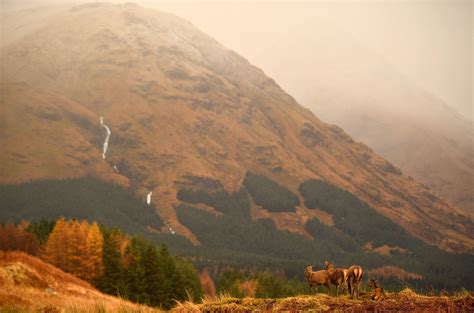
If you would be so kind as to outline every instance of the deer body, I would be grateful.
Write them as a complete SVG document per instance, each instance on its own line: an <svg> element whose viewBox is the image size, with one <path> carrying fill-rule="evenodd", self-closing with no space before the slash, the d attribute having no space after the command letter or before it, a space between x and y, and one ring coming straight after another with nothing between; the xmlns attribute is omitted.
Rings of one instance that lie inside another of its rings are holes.
<svg viewBox="0 0 474 313"><path fill-rule="evenodd" d="M363 274L363 271L361 266L357 265L353 265L347 269L347 278L348 282L349 290L352 296L352 297L356 296L357 299L359 295L359 286L361 282Z"/></svg>
<svg viewBox="0 0 474 313"><path fill-rule="evenodd" d="M334 264L332 262L326 261L325 260L326 269L330 274L330 280L332 284L336 286L336 296L338 296L339 287L341 287L344 291L345 289L346 283L348 276L348 270L344 268L335 268Z"/></svg>
<svg viewBox="0 0 474 313"><path fill-rule="evenodd" d="M305 269L305 279L306 279L308 283L310 288L310 292L313 292L313 288L319 286L319 285L323 285L327 288L328 292L328 295L330 295L331 285L330 273L326 270L313 271L312 266L307 266Z"/></svg>
<svg viewBox="0 0 474 313"><path fill-rule="evenodd" d="M379 285L377 280L371 279L370 280L368 284L369 287L373 288L371 295L372 300L377 300L375 301L382 300L383 300L387 298L387 296L384 290L384 288Z"/></svg>

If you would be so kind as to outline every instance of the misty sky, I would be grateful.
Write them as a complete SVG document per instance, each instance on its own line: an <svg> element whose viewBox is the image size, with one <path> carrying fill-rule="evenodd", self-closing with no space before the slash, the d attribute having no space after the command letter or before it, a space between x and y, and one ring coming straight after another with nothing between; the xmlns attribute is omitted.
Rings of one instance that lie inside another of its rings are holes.
<svg viewBox="0 0 474 313"><path fill-rule="evenodd" d="M263 62L276 44L281 44L282 38L296 32L301 40L311 37L314 32L315 21L324 21L325 25L330 25L348 36L369 52L383 59L400 73L419 86L445 101L448 105L469 118L473 118L473 83L472 74L474 70L472 45L473 31L473 1L277 1L266 0L241 2L231 1L219 1L207 2L182 0L166 1L137 0L133 1L149 7L173 13L190 21L199 28L229 48L233 49L272 76L272 62ZM1 0L4 7L8 4L41 5L46 1ZM291 85L285 86L285 77L272 77L286 90L292 93ZM299 73L289 73L291 69L286 73L278 73L283 76L287 75L295 77ZM292 54L292 47L287 47L285 53ZM316 55L318 51L307 51L308 55ZM304 102L299 94L292 94L299 100ZM64 3L65 1L54 0L53 3ZM71 1L75 3L91 1ZM346 51L349 58L351 51ZM293 61L298 64L298 58Z"/></svg>
<svg viewBox="0 0 474 313"><path fill-rule="evenodd" d="M473 1L409 1L377 1L295 2L288 1L280 2L268 1L237 3L238 2L202 3L198 6L183 1L179 3L161 3L152 5L167 11L172 12L187 19L225 45L241 54L254 64L262 68L268 73L272 72L267 62L262 62L273 46L290 32L296 30L305 34L299 34L299 38L310 37L314 30L300 26L306 24L311 25L317 19L326 21L324 25L332 25L352 38L367 50L383 58L397 70L413 82L444 101L459 112L472 119L473 61L472 41L473 33ZM273 77L286 89L278 77ZM293 51L289 46L287 51L290 55ZM293 95L300 101L299 95Z"/></svg>

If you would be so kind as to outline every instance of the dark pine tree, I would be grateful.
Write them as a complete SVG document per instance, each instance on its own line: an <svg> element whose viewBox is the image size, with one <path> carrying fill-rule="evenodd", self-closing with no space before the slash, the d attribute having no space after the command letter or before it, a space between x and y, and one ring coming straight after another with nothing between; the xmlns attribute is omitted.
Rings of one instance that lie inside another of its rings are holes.
<svg viewBox="0 0 474 313"><path fill-rule="evenodd" d="M104 270L102 275L98 282L98 288L105 293L116 295L123 295L126 293L126 289L124 285L122 269L119 236L120 234L118 229L106 230L108 229L103 229L104 240L103 253L103 264Z"/></svg>
<svg viewBox="0 0 474 313"><path fill-rule="evenodd" d="M161 270L159 258L158 253L156 247L152 244L148 243L145 248L141 261L141 265L144 271L145 278L144 283L144 289L147 296L147 303L154 306L163 306L163 302L165 291L164 278L164 274Z"/></svg>
<svg viewBox="0 0 474 313"><path fill-rule="evenodd" d="M170 255L167 246L164 244L162 244L159 250L159 262L160 272L164 274L164 276L162 288L163 292L162 299L162 304L163 308L168 309L175 305L175 300L185 300L187 296L185 287L181 276L174 260Z"/></svg>
<svg viewBox="0 0 474 313"><path fill-rule="evenodd" d="M126 297L133 301L141 303L149 303L149 298L145 289L145 284L146 276L142 260L148 243L141 238L135 237L132 240L125 253L126 265L124 272L124 279L126 283Z"/></svg>
<svg viewBox="0 0 474 313"><path fill-rule="evenodd" d="M181 276L181 281L187 293L191 295L193 300L196 302L200 301L203 295L203 293L199 275L193 263L190 261L181 257L176 257L175 261L177 269Z"/></svg>
<svg viewBox="0 0 474 313"><path fill-rule="evenodd" d="M38 239L41 246L44 247L45 244L56 223L56 221L55 220L51 220L41 219L40 221L34 222L26 229L29 233L35 234Z"/></svg>

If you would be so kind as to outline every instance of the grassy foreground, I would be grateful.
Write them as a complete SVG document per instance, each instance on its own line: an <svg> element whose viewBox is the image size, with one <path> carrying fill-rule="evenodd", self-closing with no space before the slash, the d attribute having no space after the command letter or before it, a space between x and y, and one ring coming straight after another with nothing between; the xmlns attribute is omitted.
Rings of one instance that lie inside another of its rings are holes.
<svg viewBox="0 0 474 313"><path fill-rule="evenodd" d="M426 296L417 294L408 288L398 293L387 293L388 297L386 300L376 301L371 300L369 293L362 294L359 300L352 300L348 296L330 297L324 294L318 294L311 296L307 295L280 299L263 299L247 298L239 299L224 295L219 296L215 299L205 298L202 303L198 304L190 302L180 303L171 311L176 312L308 312L323 312L327 311L348 312L474 312L474 298L472 294L468 292L461 292L452 296Z"/></svg>
<svg viewBox="0 0 474 313"><path fill-rule="evenodd" d="M35 257L19 252L0 252L0 312L120 312L161 312L157 309L132 303L119 298L106 295L99 292L89 284L46 263ZM212 299L207 297L203 299L201 303L185 302L178 302L172 311L177 312L304 312L311 311L316 312L327 311L350 312L474 312L474 296L469 292L465 291L449 296L426 296L417 294L408 288L400 292L387 294L387 299L382 301L374 301L370 299L370 293L363 293L359 300L352 300L348 296L330 297L324 294L308 295L278 299L233 298L227 295L221 295Z"/></svg>
<svg viewBox="0 0 474 313"><path fill-rule="evenodd" d="M69 312L124 312L135 312L148 313L161 312L157 309L132 303L122 299L104 294L98 291L88 283L73 276L37 258L21 252L8 252L0 251L0 312L46 312L50 313Z"/></svg>

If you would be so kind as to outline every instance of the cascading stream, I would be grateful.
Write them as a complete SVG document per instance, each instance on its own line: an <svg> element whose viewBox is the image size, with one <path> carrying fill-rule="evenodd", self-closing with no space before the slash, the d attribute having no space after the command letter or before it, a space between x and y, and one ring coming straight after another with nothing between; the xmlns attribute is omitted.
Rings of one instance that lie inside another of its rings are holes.
<svg viewBox="0 0 474 313"><path fill-rule="evenodd" d="M147 195L146 201L148 205L151 205L151 200L152 192L150 191Z"/></svg>
<svg viewBox="0 0 474 313"><path fill-rule="evenodd" d="M111 132L108 126L104 124L102 115L100 118L100 123L105 129L107 133L103 146L103 149L102 156L104 160L106 157L106 153L108 148L108 144L111 133Z"/></svg>

